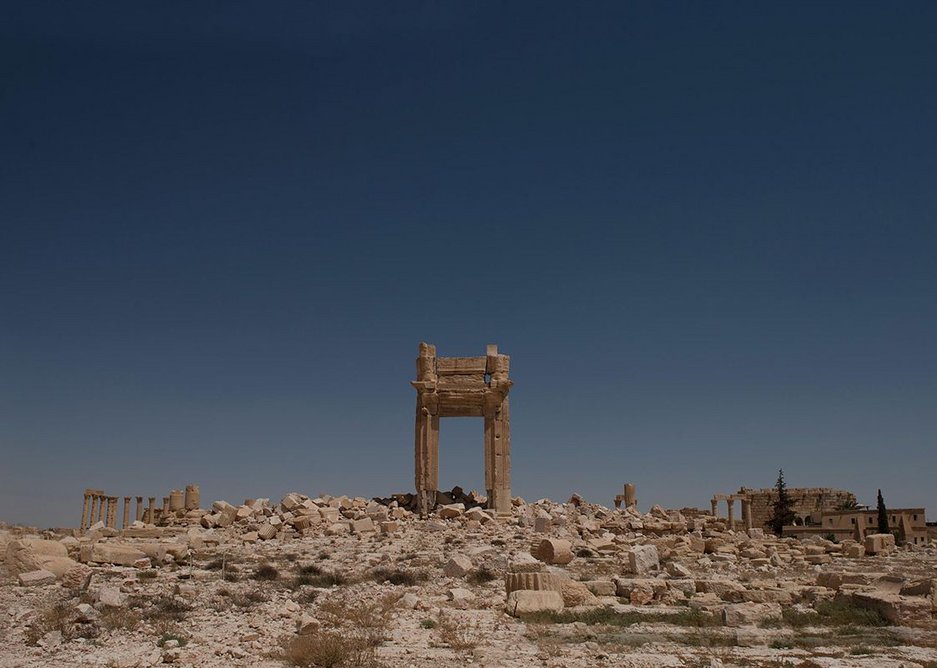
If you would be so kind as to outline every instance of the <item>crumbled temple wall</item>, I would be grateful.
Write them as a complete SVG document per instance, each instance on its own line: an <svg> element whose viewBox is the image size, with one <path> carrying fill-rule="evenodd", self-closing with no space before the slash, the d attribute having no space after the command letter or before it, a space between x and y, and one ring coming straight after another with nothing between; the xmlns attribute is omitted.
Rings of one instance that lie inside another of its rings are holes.
<svg viewBox="0 0 937 668"><path fill-rule="evenodd" d="M846 490L827 488L789 488L788 492L794 503L793 508L799 518L812 517L812 521L819 521L819 516L825 512L833 512L841 509L847 504L856 504L856 498L854 494ZM739 494L746 494L750 500L752 517L752 527L764 527L772 516L774 505L777 499L777 492L775 488L760 489L744 488L739 489Z"/></svg>

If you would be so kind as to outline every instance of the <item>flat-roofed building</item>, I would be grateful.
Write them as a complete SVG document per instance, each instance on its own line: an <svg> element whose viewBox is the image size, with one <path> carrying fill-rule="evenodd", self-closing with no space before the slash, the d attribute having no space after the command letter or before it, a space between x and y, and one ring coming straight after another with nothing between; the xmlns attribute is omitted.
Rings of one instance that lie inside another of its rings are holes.
<svg viewBox="0 0 937 668"><path fill-rule="evenodd" d="M855 539L860 541L868 534L878 533L878 513L876 509L855 509L822 513L820 528L836 535L841 535L847 531L851 531ZM890 532L895 532L901 540L911 544L924 545L928 543L928 533L924 508L899 508L897 509L887 509L888 522Z"/></svg>

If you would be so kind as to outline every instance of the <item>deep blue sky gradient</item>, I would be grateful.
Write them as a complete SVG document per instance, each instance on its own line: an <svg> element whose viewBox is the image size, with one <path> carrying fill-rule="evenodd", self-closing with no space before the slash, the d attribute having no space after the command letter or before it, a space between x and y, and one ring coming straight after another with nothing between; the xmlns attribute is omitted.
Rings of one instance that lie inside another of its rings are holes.
<svg viewBox="0 0 937 668"><path fill-rule="evenodd" d="M0 519L46 525L77 523L83 487L155 497L191 482L200 483L206 502L300 491L379 495L412 489L413 363L419 340L434 342L442 355L477 355L491 341L512 357L512 428L515 494L562 499L574 491L608 504L626 480L637 483L640 505L706 505L711 493L771 484L782 466L790 486L846 486L871 503L879 486L890 505L937 505L937 48L935 3L313 3L87 3L1 2L0 56ZM482 488L481 421L443 422L441 484Z"/></svg>

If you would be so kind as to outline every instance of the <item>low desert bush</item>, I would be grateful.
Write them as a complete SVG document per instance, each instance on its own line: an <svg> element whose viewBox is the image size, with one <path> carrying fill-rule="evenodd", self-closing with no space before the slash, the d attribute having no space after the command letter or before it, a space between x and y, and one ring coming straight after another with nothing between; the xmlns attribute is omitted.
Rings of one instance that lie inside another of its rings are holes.
<svg viewBox="0 0 937 668"><path fill-rule="evenodd" d="M279 571L273 566L269 564L262 564L256 569L251 576L252 579L262 581L273 581L279 579Z"/></svg>
<svg viewBox="0 0 937 668"><path fill-rule="evenodd" d="M371 579L378 583L389 582L393 585L413 586L420 582L428 580L429 576L427 572L419 570L399 569L395 569L384 567L380 567L371 572Z"/></svg>
<svg viewBox="0 0 937 668"><path fill-rule="evenodd" d="M265 592L257 587L244 592L234 593L229 597L232 604L237 607L242 608L250 608L258 604L266 602L270 600L270 596Z"/></svg>
<svg viewBox="0 0 937 668"><path fill-rule="evenodd" d="M306 566L307 572L300 572L296 577L294 581L294 586L297 587L306 585L314 587L325 588L336 586L342 586L348 584L348 580L343 574L323 570L313 566Z"/></svg>
<svg viewBox="0 0 937 668"><path fill-rule="evenodd" d="M493 581L499 578L497 573L486 567L482 567L468 574L467 579L469 583L478 585Z"/></svg>

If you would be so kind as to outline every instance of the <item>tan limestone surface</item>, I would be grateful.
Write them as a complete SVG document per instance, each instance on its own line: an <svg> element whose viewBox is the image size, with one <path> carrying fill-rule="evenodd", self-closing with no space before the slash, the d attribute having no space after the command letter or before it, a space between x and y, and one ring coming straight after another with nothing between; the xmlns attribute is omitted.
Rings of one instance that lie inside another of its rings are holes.
<svg viewBox="0 0 937 668"><path fill-rule="evenodd" d="M359 498L292 494L277 503L262 498L241 506L219 503L210 513L226 520L179 528L139 525L122 534L108 529L71 535L0 526L0 538L7 546L45 540L38 548L75 564L65 577L35 573L19 584L15 554L0 570L0 668L50 666L290 666L283 648L306 651L335 641L356 649L360 666L521 666L801 666L805 667L937 666L937 626L934 597L937 562L936 547L900 547L875 555L863 555L849 543L791 539L729 531L724 519L692 518L656 507L649 513L611 509L578 499L576 503L512 501L511 515L498 518L478 508L420 518L407 509ZM860 620L831 626L830 610L866 611L885 626L869 626ZM555 553L571 554L568 564L547 563L535 556L546 539Z"/></svg>

